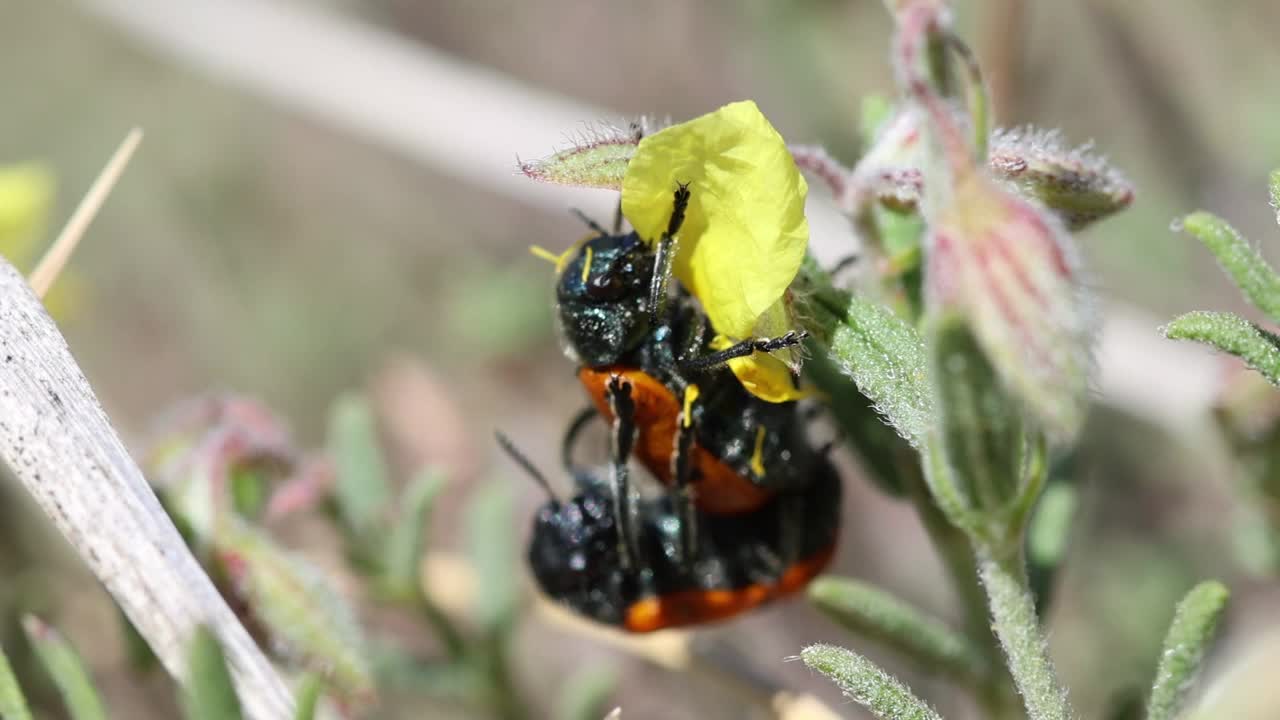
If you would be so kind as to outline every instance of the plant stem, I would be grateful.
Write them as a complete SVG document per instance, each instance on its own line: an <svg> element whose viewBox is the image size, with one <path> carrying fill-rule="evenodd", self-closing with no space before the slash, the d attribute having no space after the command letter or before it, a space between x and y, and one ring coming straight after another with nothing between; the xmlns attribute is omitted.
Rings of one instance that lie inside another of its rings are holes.
<svg viewBox="0 0 1280 720"><path fill-rule="evenodd" d="M1047 654L1047 647L1039 628L1033 597L1030 590L1020 543L1011 551L995 552L989 547L978 547L978 562L983 584L989 599L994 630L1005 652L1009 669L1031 720L1069 720L1072 716L1065 692L1057 678Z"/></svg>
<svg viewBox="0 0 1280 720"><path fill-rule="evenodd" d="M1021 710L1013 688L1012 679L1003 668L1002 651L992 630L987 598L980 585L978 564L967 535L949 521L935 503L916 464L914 471L904 471L905 482L921 522L950 577L963 609L965 633L982 649L987 665L988 680L974 687L975 698L983 706L984 716L992 719L1021 717Z"/></svg>

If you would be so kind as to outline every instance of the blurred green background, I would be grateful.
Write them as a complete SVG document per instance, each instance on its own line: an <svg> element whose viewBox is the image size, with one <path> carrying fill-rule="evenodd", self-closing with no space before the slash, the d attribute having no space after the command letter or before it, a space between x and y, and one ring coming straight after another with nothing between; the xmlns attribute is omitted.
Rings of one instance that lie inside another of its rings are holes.
<svg viewBox="0 0 1280 720"><path fill-rule="evenodd" d="M256 395L288 417L306 445L321 442L329 403L343 390L369 389L401 474L429 461L448 468L454 504L483 479L508 479L516 488L521 529L541 495L494 452L490 432L501 426L544 468L555 468L560 427L584 400L554 338L548 267L525 251L531 242L558 249L581 234L579 223L552 202L522 203L500 188L522 158L551 152L564 137L530 138L528 107L514 94L500 124L456 140L458 156L506 154L512 162L492 184L416 158L334 121L191 63L108 18L128 1L0 0L0 163L45 162L57 179L53 228L66 217L120 138L135 124L147 132L141 149L73 262L79 298L62 323L74 353L125 436L139 438L157 413L178 399L212 388ZM1132 209L1089 230L1081 242L1100 295L1165 316L1200 307L1251 313L1201 247L1168 228L1173 217L1197 207L1212 208L1275 255L1275 215L1265 204L1265 173L1280 165L1279 5L1272 0L1085 0L1070 3L1021 0L960 0L960 28L979 51L992 87L998 123L1060 127L1071 142L1090 140L1132 178L1139 198ZM754 98L790 141L822 143L847 163L856 159L858 103L866 93L892 91L887 52L889 21L880 0L774 0L622 3L372 0L270 1L359 28L375 28L535 89L627 115L693 117L734 99ZM1079 708L1090 718L1126 687L1145 687L1174 602L1198 577L1222 577L1237 591L1212 672L1222 669L1280 614L1280 585L1245 573L1230 553L1234 479L1216 440L1185 422L1170 430L1113 408L1096 414L1085 442L1085 496L1049 639ZM516 651L517 682L545 706L562 675L598 659L619 669L616 698L628 718L752 718L742 699L723 686L667 672L536 619L522 625ZM955 616L940 571L910 510L878 495L844 457L848 491L846 534L834 569L882 583L944 615ZM120 639L102 627L107 601L64 554L52 591L24 593L17 558L41 545L0 547L0 607L16 598L39 603L81 647L123 717L164 717L149 699L164 688L120 670ZM827 684L784 658L815 641L854 642L799 601L709 631L717 641L739 648L750 667L783 686L815 692L846 717L861 717ZM397 119L430 134L469 120L469 98L388 75L388 89L431 103L431 115ZM174 35L200 35L200 11L214 0L170 2ZM912 673L874 648L861 647L950 710L947 685ZM223 49L271 42L262 32L226 33L210 24L207 42ZM431 531L442 548L458 543L459 524L445 511ZM29 518L15 537L40 537L42 523Z"/></svg>

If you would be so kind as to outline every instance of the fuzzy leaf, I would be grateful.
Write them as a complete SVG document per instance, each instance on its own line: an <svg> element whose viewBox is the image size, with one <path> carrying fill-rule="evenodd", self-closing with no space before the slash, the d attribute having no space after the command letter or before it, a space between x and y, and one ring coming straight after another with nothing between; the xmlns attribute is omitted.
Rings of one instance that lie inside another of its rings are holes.
<svg viewBox="0 0 1280 720"><path fill-rule="evenodd" d="M1166 337L1177 340L1192 340L1207 344L1242 359L1274 385L1280 385L1280 338L1275 335L1232 313L1198 311L1185 314L1175 319L1160 330Z"/></svg>
<svg viewBox="0 0 1280 720"><path fill-rule="evenodd" d="M848 443L854 450L867 473L880 489L895 497L903 497L909 484L906 473L919 473L919 461L915 449L876 413L874 404L855 388L850 387L848 378L837 369L826 351L814 351L804 364L804 373L829 399L828 408Z"/></svg>
<svg viewBox="0 0 1280 720"><path fill-rule="evenodd" d="M39 660L58 688L72 720L104 720L107 716L97 690L78 653L57 631L34 616L27 615L22 618L23 629Z"/></svg>
<svg viewBox="0 0 1280 720"><path fill-rule="evenodd" d="M630 161L640 141L639 125L626 129L610 126L600 130L592 130L576 140L573 146L542 159L519 164L521 172L531 179L548 183L584 187L620 190Z"/></svg>
<svg viewBox="0 0 1280 720"><path fill-rule="evenodd" d="M1277 223L1280 224L1280 169L1271 172L1269 179L1269 191L1270 203L1276 214Z"/></svg>
<svg viewBox="0 0 1280 720"><path fill-rule="evenodd" d="M476 600L476 614L481 625L491 630L505 627L514 614L518 593L519 570L515 552L514 501L509 483L494 482L486 485L476 491L467 510L467 534L471 559L477 571L478 587L482 589Z"/></svg>
<svg viewBox="0 0 1280 720"><path fill-rule="evenodd" d="M826 645L812 645L803 650L800 657L806 665L826 675L838 685L845 695L855 702L865 707L879 720L941 720L940 716L899 682L863 656L842 648Z"/></svg>
<svg viewBox="0 0 1280 720"><path fill-rule="evenodd" d="M595 720L603 715L608 700L617 687L617 673L612 668L593 665L588 665L573 674L563 686L560 692L556 716L561 720Z"/></svg>
<svg viewBox="0 0 1280 720"><path fill-rule="evenodd" d="M881 305L858 297L848 297L838 322L830 331L830 358L841 371L854 380L858 390L872 402L879 413L912 445L918 446L932 423L934 411L927 373L924 345L918 332L906 322Z"/></svg>
<svg viewBox="0 0 1280 720"><path fill-rule="evenodd" d="M1074 231L1130 206L1135 196L1131 183L1105 160L1094 152L1089 144L1075 148L1067 147L1058 131L1029 127L999 130L992 134L988 165L994 176L1009 184L1023 196L1034 198L1063 219L1068 228Z"/></svg>
<svg viewBox="0 0 1280 720"><path fill-rule="evenodd" d="M0 649L0 720L33 720L20 686L6 655Z"/></svg>
<svg viewBox="0 0 1280 720"><path fill-rule="evenodd" d="M193 637L188 652L188 674L183 697L184 716L189 720L234 720L241 717L241 709L227 665L218 640L207 627L199 627Z"/></svg>
<svg viewBox="0 0 1280 720"><path fill-rule="evenodd" d="M406 598L414 597L419 592L422 556L425 546L425 532L430 512L435 500L446 485L444 476L434 469L429 469L420 473L411 481L400 504L400 514L390 531L384 551L384 579L387 590L397 597Z"/></svg>
<svg viewBox="0 0 1280 720"><path fill-rule="evenodd" d="M818 578L808 589L809 597L819 609L846 628L887 645L917 661L923 666L935 668L957 677L973 680L981 676L985 666L982 652L966 638L950 629L941 621L924 613L881 589L854 580L827 576Z"/></svg>
<svg viewBox="0 0 1280 720"><path fill-rule="evenodd" d="M234 516L228 516L221 525L215 539L215 553L224 572L231 582L233 592L243 601L269 638L269 649L294 666L322 674L335 693L342 697L365 701L373 694L373 682L362 633L351 608L335 590L328 579L306 560L282 548L260 531Z"/></svg>
<svg viewBox="0 0 1280 720"><path fill-rule="evenodd" d="M1204 655L1214 636L1217 625L1229 597L1229 591L1221 583L1210 581L1199 584L1189 592L1179 604L1164 644L1156 679L1148 705L1148 720L1175 720L1187 693L1194 681Z"/></svg>
<svg viewBox="0 0 1280 720"><path fill-rule="evenodd" d="M316 715L320 699L323 695L324 685L322 677L315 673L307 673L301 680L294 692L295 698L295 720L312 720Z"/></svg>
<svg viewBox="0 0 1280 720"><path fill-rule="evenodd" d="M1215 256L1223 268L1248 300L1273 320L1280 322L1280 277L1255 248L1224 220L1210 213L1201 211L1186 216L1181 223L1183 228L1202 242Z"/></svg>
<svg viewBox="0 0 1280 720"><path fill-rule="evenodd" d="M347 394L337 400L330 413L328 446L333 454L336 467L336 498L341 515L347 527L359 537L367 537L369 533L380 526L383 515L390 503L390 493L385 462L378 439L375 418L366 400L357 394Z"/></svg>

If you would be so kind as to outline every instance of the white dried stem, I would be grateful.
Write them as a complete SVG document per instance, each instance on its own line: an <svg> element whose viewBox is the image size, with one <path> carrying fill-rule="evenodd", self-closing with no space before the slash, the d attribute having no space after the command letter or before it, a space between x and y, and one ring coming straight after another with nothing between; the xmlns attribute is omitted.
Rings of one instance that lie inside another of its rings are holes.
<svg viewBox="0 0 1280 720"><path fill-rule="evenodd" d="M223 645L246 715L254 720L284 720L292 716L293 702L279 676L226 605L189 551L117 435L60 333L22 276L8 263L0 260L0 458L113 596L171 674L180 679L185 675L185 647L197 625L208 625Z"/></svg>

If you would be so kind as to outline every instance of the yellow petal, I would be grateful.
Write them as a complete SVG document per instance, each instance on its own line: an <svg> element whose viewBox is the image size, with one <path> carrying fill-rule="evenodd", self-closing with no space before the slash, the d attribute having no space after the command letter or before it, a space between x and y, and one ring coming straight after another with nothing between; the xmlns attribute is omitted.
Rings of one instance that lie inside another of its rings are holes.
<svg viewBox="0 0 1280 720"><path fill-rule="evenodd" d="M724 106L716 111L644 138L629 164L622 190L622 211L643 238L655 242L666 229L672 210L672 197L678 183L689 183L691 197L674 264L675 275L701 303L716 331L731 337L750 337L760 316L780 299L800 268L808 242L808 225L803 212L807 186L783 140L752 101L744 101Z"/></svg>
<svg viewBox="0 0 1280 720"><path fill-rule="evenodd" d="M789 348L771 353L756 352L749 356L730 360L727 364L745 388L756 397L774 403L798 400L810 395L808 388L798 387L793 379L792 367L795 363L795 351ZM762 314L750 337L778 337L793 327L783 301L778 301ZM719 335L712 340L711 347L715 350L725 349L736 342L733 338Z"/></svg>

